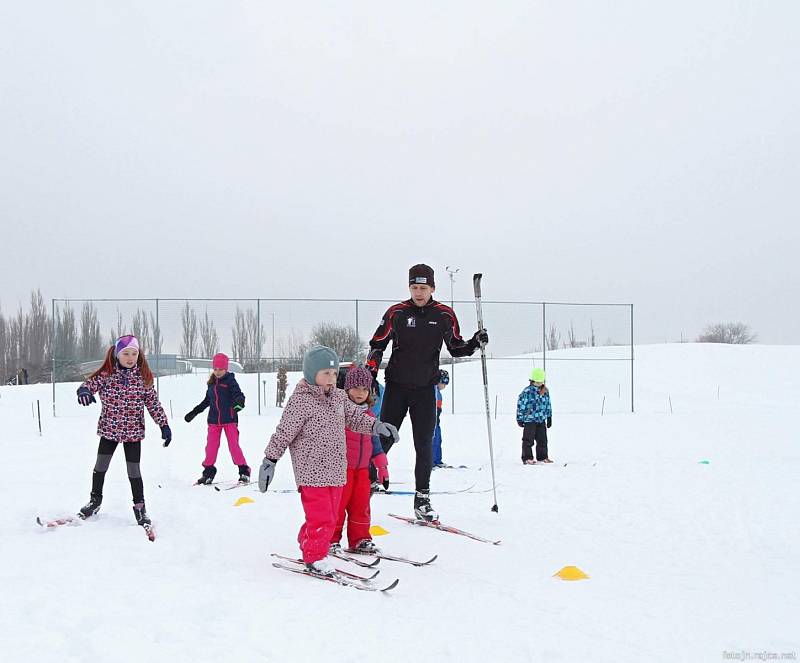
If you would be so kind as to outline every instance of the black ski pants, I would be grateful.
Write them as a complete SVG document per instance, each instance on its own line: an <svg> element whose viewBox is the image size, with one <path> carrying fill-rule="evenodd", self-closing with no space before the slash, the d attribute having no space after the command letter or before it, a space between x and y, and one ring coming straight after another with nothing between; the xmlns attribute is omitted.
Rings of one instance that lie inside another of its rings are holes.
<svg viewBox="0 0 800 663"><path fill-rule="evenodd" d="M536 460L540 461L548 458L547 439L547 429L545 421L540 423L526 423L523 429L522 444L522 461L533 459L533 448L535 443L536 451Z"/></svg>
<svg viewBox="0 0 800 663"><path fill-rule="evenodd" d="M429 490L432 465L432 443L436 420L436 399L434 386L412 387L388 383L385 390L381 406L380 419L395 426L400 429L407 412L410 416L416 456L415 471L416 490ZM389 450L393 444L391 440L387 440L382 437L381 441L384 451L388 455Z"/></svg>
<svg viewBox="0 0 800 663"><path fill-rule="evenodd" d="M134 504L144 503L143 484L140 471L141 441L137 442L128 442L122 444L126 460L128 478L131 486L132 495ZM105 477L115 450L119 442L101 437L98 448L96 464L92 475L92 495L102 497Z"/></svg>

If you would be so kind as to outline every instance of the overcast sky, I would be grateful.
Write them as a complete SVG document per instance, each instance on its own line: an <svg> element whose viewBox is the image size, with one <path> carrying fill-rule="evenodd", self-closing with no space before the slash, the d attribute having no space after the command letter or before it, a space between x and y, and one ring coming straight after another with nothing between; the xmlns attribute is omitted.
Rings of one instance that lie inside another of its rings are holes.
<svg viewBox="0 0 800 663"><path fill-rule="evenodd" d="M800 2L766 2L340 2L140 1L16 2L0 4L0 219L2 223L2 310L8 314L38 286L46 297L316 297L405 298L408 266L425 261L437 269L440 299L450 299L444 266L460 266L455 299L471 297L470 274L482 271L485 299L631 302L636 305L637 341L692 339L710 321L746 321L765 343L800 343L798 192L800 181Z"/></svg>

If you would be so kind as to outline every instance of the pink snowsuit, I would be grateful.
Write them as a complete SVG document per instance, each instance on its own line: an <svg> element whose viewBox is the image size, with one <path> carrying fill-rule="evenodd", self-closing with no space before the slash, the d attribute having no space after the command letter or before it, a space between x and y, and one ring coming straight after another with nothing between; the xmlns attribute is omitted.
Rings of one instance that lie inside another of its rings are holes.
<svg viewBox="0 0 800 663"><path fill-rule="evenodd" d="M386 466L386 457L379 443L369 434L358 433L346 429L347 457L347 482L343 490L339 508L336 526L332 538L333 543L340 542L344 528L345 517L347 520L347 536L349 548L355 548L360 541L372 538L369 531L371 520L370 504L371 490L371 482L369 474L370 461L375 457L377 465ZM361 409L367 411L371 416L375 414L365 405L355 405Z"/></svg>
<svg viewBox="0 0 800 663"><path fill-rule="evenodd" d="M298 540L304 561L310 563L326 557L337 518L342 491L347 479L345 428L361 433L371 433L375 419L350 401L343 389L334 388L326 395L322 387L311 385L301 379L287 403L277 428L265 450L265 457L277 461L289 447L296 483L300 492L306 519L298 534Z"/></svg>

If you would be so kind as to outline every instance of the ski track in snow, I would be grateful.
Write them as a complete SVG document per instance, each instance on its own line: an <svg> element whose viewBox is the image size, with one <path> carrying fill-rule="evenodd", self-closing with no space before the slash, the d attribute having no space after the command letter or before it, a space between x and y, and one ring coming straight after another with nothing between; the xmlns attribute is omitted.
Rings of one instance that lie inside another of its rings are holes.
<svg viewBox="0 0 800 663"><path fill-rule="evenodd" d="M123 454L117 450L106 480L105 500L98 518L45 531L34 520L73 514L87 500L97 443L95 429L100 406L81 408L74 400L75 385L58 385L58 418L50 414L51 385L0 388L0 422L4 430L3 533L0 544L0 636L6 661L216 661L234 658L248 661L351 660L368 655L384 661L691 661L722 660L722 651L800 651L800 565L798 528L800 456L795 425L800 408L800 347L686 345L636 347L637 414L630 414L623 380L628 368L608 368L604 378L577 362L547 363L554 410L549 449L554 465L523 466L519 460L521 431L513 420L516 396L524 386L531 362L489 361L490 393L499 395L500 411L493 425L500 514L491 513L492 492L438 495L432 500L445 523L503 543L498 547L396 521L386 513L411 514L411 496L374 496L372 521L390 532L375 540L389 553L424 559L438 552L437 562L423 569L382 561L378 583L401 578L391 596L360 592L273 569L269 552L294 555L302 510L296 493L260 493L249 488L224 493L191 485L201 470L206 427L202 417L187 425L181 418L202 396L205 374L161 379L162 403L173 403L173 444L165 450L150 418L142 456L146 501L159 536L152 544L134 522ZM476 490L491 487L480 363L457 366L457 415L450 414L448 391L442 420L445 462L469 465L467 470L435 470L431 489L455 489L477 482ZM255 471L281 411L268 406L257 416L255 375L237 377L249 398L240 423L242 448ZM391 478L407 483L413 475L413 445L407 420L389 457ZM564 582L552 577L562 566L575 564L591 576L588 581ZM278 463L275 488L295 487L288 454ZM236 478L225 444L218 457L219 480ZM44 435L39 438L29 403L41 399ZM619 348L582 350L602 356ZM740 376L756 374L758 380L744 385ZM244 495L256 503L232 507Z"/></svg>

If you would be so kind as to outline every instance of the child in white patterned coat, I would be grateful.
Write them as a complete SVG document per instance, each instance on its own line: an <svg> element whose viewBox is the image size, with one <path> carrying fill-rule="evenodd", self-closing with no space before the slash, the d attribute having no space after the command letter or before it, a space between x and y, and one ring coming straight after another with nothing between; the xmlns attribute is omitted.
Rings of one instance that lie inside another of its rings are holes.
<svg viewBox="0 0 800 663"><path fill-rule="evenodd" d="M305 520L298 534L298 541L306 566L313 572L325 575L335 575L333 565L326 559L332 534L336 525L342 492L347 479L347 467L345 433L346 428L356 432L398 438L396 428L372 417L352 402L344 390L335 387L340 362L335 351L325 346L315 346L305 353L303 363L303 376L287 403L277 428L265 450L265 458L259 471L259 487L262 492L266 491L274 475L275 465L288 448L290 452L295 478L305 514Z"/></svg>

